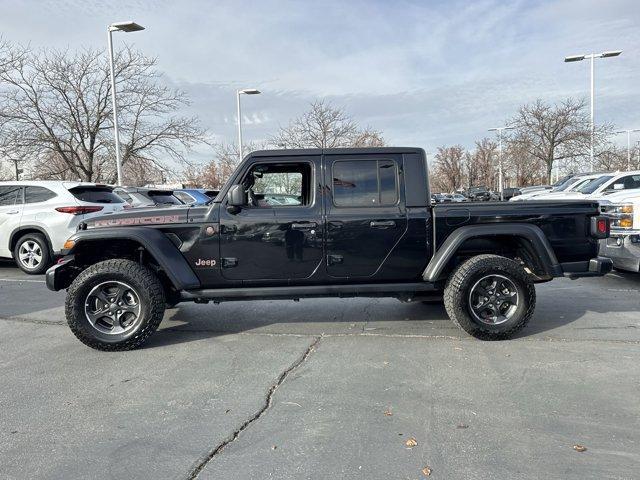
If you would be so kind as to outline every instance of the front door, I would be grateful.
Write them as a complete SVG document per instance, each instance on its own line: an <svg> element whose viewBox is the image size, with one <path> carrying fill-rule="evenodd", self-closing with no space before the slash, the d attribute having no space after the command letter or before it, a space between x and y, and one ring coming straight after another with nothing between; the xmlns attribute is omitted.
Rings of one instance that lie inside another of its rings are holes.
<svg viewBox="0 0 640 480"><path fill-rule="evenodd" d="M322 262L323 255L323 229L320 197L317 181L320 162L320 156L276 157L272 158L258 157L246 167L241 182L247 193L247 204L237 211L227 209L226 201L222 201L220 217L220 261L223 276L230 280L304 279L312 275Z"/></svg>
<svg viewBox="0 0 640 480"><path fill-rule="evenodd" d="M12 255L9 244L11 233L19 227L21 217L23 209L23 198L22 187L18 185L0 185L0 257L5 257L10 258Z"/></svg>
<svg viewBox="0 0 640 480"><path fill-rule="evenodd" d="M401 179L402 156L381 154L374 156L359 157L355 155L328 155L324 157L325 184L330 192L325 198L326 220L326 268L329 275L335 277L346 277L365 278L374 276L380 269L387 257L405 234L407 229L407 219Z"/></svg>

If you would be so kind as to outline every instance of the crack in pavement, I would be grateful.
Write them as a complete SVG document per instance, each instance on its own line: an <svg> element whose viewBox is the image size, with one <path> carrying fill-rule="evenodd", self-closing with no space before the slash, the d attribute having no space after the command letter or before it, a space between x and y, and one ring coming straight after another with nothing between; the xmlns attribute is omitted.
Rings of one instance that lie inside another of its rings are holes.
<svg viewBox="0 0 640 480"><path fill-rule="evenodd" d="M253 423L262 417L271 406L275 392L291 373L304 363L324 336L321 335L314 338L305 351L294 363L281 373L275 382L269 388L266 395L264 405L238 428L232 432L230 436L212 449L201 459L197 463L184 478L190 480L196 479L206 466L227 446L236 440L242 432L248 428Z"/></svg>

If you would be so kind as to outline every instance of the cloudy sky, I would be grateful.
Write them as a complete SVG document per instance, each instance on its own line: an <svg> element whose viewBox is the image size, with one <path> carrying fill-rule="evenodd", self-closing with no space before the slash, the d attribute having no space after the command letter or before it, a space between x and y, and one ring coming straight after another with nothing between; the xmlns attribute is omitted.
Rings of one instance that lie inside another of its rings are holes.
<svg viewBox="0 0 640 480"><path fill-rule="evenodd" d="M458 143L468 147L487 134L487 128L503 124L521 104L542 98L553 102L568 96L588 96L589 62L563 63L565 55L620 49L625 52L620 57L596 61L596 120L612 122L620 128L640 128L640 4L637 0L477 1L433 1L373 0L311 1L273 0L257 1L139 0L96 2L89 0L0 0L0 34L12 41L71 49L81 46L106 47L106 26L113 21L134 20L148 28L144 32L115 34L115 43L127 42L158 59L159 68L165 75L166 81L188 92L193 103L186 113L197 114L216 140L235 141L235 88L254 87L264 92L260 96L244 97L245 139L262 140L305 110L311 100L325 98L349 111L359 123L381 130L390 145L423 146L429 153L438 146ZM204 158L209 152L201 152L196 156Z"/></svg>

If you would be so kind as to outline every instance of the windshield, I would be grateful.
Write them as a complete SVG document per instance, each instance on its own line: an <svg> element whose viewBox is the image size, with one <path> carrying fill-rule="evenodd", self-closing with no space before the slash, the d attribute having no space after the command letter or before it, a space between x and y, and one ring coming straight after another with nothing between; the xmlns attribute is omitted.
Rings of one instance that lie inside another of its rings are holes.
<svg viewBox="0 0 640 480"><path fill-rule="evenodd" d="M601 186L611 179L614 176L610 175L606 175L593 180L575 189L577 191L584 194L591 194Z"/></svg>
<svg viewBox="0 0 640 480"><path fill-rule="evenodd" d="M583 179L576 182L575 182L566 189L566 191L576 191L581 188L585 186L594 180L596 180L592 178L586 178L588 179Z"/></svg>
<svg viewBox="0 0 640 480"><path fill-rule="evenodd" d="M564 191L577 180L577 177L570 177L556 187L553 188L553 191Z"/></svg>

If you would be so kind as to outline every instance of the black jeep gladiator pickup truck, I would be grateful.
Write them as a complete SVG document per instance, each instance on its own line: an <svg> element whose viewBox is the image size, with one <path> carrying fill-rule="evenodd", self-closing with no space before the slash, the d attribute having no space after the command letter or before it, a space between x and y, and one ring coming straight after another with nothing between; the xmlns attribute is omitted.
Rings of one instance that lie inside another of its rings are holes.
<svg viewBox="0 0 640 480"><path fill-rule="evenodd" d="M609 235L609 220L599 214L598 203L589 201L451 203L435 206L431 205L425 152L417 148L367 148L258 151L247 156L215 199L208 205L134 209L89 220L65 243L66 255L46 273L47 287L53 290L67 289L66 316L73 333L88 346L104 350L123 350L138 347L157 329L166 307L187 301L195 302L322 297L395 297L405 302L443 298L447 313L458 326L475 337L488 340L509 338L522 329L533 314L535 303L534 284L563 276L573 277L603 275L611 270L611 260L597 257L598 240Z"/></svg>

